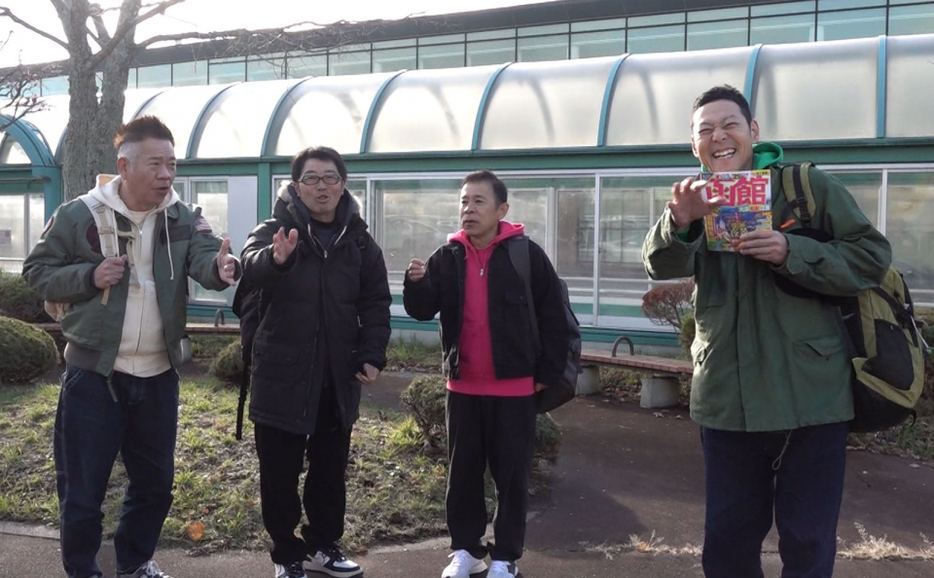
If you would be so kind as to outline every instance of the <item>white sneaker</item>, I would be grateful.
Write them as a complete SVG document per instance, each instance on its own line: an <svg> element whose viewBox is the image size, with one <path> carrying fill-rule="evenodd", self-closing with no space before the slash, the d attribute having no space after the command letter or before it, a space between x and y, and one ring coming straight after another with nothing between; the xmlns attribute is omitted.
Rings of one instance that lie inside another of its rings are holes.
<svg viewBox="0 0 934 578"><path fill-rule="evenodd" d="M516 578L518 571L517 566L514 562L496 560L491 562L490 569L487 575L487 578Z"/></svg>
<svg viewBox="0 0 934 578"><path fill-rule="evenodd" d="M319 549L314 555L309 555L304 562L304 569L310 572L318 572L334 577L350 577L357 576L363 573L362 568L357 564L346 558L338 548L334 547Z"/></svg>
<svg viewBox="0 0 934 578"><path fill-rule="evenodd" d="M456 550L448 556L453 559L441 574L442 578L469 578L471 575L480 573L487 569L487 564L481 559L474 558L467 550Z"/></svg>

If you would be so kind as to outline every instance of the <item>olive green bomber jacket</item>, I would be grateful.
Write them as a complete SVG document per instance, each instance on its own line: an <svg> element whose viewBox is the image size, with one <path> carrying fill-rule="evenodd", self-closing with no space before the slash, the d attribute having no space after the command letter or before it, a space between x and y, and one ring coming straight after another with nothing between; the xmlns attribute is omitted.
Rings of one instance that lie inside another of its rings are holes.
<svg viewBox="0 0 934 578"><path fill-rule="evenodd" d="M77 199L64 204L57 209L41 239L24 262L23 275L44 300L71 303L60 324L67 343L64 357L70 365L110 376L121 341L130 275L124 275L120 282L111 287L106 305L102 304L102 291L93 284L93 271L103 259L93 216L85 203ZM217 272L216 257L222 242L209 231L199 230L200 207L193 210L181 202L174 202L156 218L153 271L169 360L174 368L181 364L181 340L186 331L187 277L191 277L208 289L221 290L228 287ZM129 223L123 215L116 213L118 228L128 231ZM125 241L121 238L119 254L126 254ZM166 247L166 236L169 241L170 257Z"/></svg>
<svg viewBox="0 0 934 578"><path fill-rule="evenodd" d="M667 209L645 239L643 257L649 276L655 280L695 276L696 288L694 296L696 335L691 351L695 368L691 396L691 417L702 426L732 431L777 431L852 420L851 364L831 306L819 299L790 296L777 288L774 275L785 275L804 287L832 295L849 296L879 283L891 262L891 249L887 239L872 226L842 182L813 167L808 173L817 208L813 225L831 234L832 240L826 244L800 235L787 235L789 254L780 267L736 253L707 251L702 220L691 224L685 241L677 235ZM777 221L787 203L781 187L780 171L772 166L772 191L773 221Z"/></svg>

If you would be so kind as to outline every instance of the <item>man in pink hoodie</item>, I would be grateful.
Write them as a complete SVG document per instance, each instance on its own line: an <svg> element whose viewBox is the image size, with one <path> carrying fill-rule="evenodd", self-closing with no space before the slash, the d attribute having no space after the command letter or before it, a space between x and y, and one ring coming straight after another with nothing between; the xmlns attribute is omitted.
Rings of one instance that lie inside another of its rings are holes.
<svg viewBox="0 0 934 578"><path fill-rule="evenodd" d="M486 569L485 556L492 558L487 578L516 578L516 561L523 551L531 460L534 448L536 407L534 393L559 382L565 365L570 338L559 279L543 249L529 240L532 297L540 335L540 347L534 343L525 283L510 261L507 243L524 234L524 226L503 221L508 211L507 188L493 172L478 171L465 176L460 193L460 220L462 228L432 254L427 263L413 258L407 269L403 294L406 313L419 320L431 320L439 313L444 372L447 379L447 420L449 472L446 500L447 521L451 538L452 560L442 573L442 578L467 578ZM481 544L487 521L484 493L484 473L488 464L496 486L497 505L494 517L494 543Z"/></svg>

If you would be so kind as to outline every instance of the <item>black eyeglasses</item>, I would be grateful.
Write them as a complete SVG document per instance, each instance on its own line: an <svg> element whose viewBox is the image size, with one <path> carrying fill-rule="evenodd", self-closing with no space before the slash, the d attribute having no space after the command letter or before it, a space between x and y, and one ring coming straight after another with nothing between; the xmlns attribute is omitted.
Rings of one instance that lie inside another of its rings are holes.
<svg viewBox="0 0 934 578"><path fill-rule="evenodd" d="M303 176L300 180L300 182L306 185L311 186L317 185L321 181L328 185L334 185L340 183L342 180L339 174L328 173L322 176L311 174Z"/></svg>

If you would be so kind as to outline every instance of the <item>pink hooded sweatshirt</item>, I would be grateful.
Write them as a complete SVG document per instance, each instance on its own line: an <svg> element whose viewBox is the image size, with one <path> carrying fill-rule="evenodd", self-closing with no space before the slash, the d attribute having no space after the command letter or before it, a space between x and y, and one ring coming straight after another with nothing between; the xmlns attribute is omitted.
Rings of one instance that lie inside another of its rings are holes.
<svg viewBox="0 0 934 578"><path fill-rule="evenodd" d="M463 229L449 236L448 240L462 244L466 250L464 311L459 339L459 379L448 379L447 390L465 394L511 397L532 395L534 391L534 376L497 380L494 369L489 319L487 277L486 272L490 257L498 244L506 239L524 234L524 225L500 221L498 234L485 249L475 248Z"/></svg>

